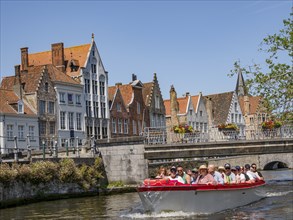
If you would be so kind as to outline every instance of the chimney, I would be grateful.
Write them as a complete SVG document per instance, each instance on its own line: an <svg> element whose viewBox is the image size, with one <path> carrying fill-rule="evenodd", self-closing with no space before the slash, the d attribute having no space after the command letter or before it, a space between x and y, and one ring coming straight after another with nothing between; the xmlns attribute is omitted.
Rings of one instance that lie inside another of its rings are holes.
<svg viewBox="0 0 293 220"><path fill-rule="evenodd" d="M15 65L15 77L20 77L20 65Z"/></svg>
<svg viewBox="0 0 293 220"><path fill-rule="evenodd" d="M205 102L206 100L206 109L208 116L208 122L209 126L212 126L213 125L214 115L213 102L211 98L210 97L206 97Z"/></svg>
<svg viewBox="0 0 293 220"><path fill-rule="evenodd" d="M64 48L63 43L56 43L51 45L52 57L52 64L60 70L60 71L65 72L64 52Z"/></svg>
<svg viewBox="0 0 293 220"><path fill-rule="evenodd" d="M136 80L137 80L137 76L134 74L132 74L132 82Z"/></svg>
<svg viewBox="0 0 293 220"><path fill-rule="evenodd" d="M190 92L186 92L185 96L188 97L190 94Z"/></svg>
<svg viewBox="0 0 293 220"><path fill-rule="evenodd" d="M179 106L177 100L177 94L173 85L172 84L170 91L170 104L171 120L171 124L172 128L174 126L178 126L179 124L179 120L177 115L179 110Z"/></svg>
<svg viewBox="0 0 293 220"><path fill-rule="evenodd" d="M22 70L27 70L28 68L29 63L28 62L28 47L23 47L25 48L21 48L21 62Z"/></svg>
<svg viewBox="0 0 293 220"><path fill-rule="evenodd" d="M115 84L116 88L120 88L118 87L122 85L122 84L123 83L119 82Z"/></svg>
<svg viewBox="0 0 293 220"><path fill-rule="evenodd" d="M249 97L245 95L244 98L244 113L243 111L245 117L247 115L250 113L250 104Z"/></svg>

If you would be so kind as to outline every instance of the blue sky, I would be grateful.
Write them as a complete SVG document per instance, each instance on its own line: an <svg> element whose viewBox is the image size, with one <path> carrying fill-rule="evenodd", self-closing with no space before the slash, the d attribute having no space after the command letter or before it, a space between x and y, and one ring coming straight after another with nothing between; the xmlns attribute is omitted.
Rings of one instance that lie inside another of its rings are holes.
<svg viewBox="0 0 293 220"><path fill-rule="evenodd" d="M154 71L158 77L164 99L168 99L170 86L174 85L179 97L187 91L194 95L201 91L204 95L235 90L236 77L230 79L227 75L233 67L233 63L239 59L244 66L253 62L262 63L267 55L258 51L259 46L263 38L269 34L277 33L283 26L282 20L289 17L293 1L282 0L274 1L178 1L37 1L1 1L1 58L0 73L2 77L14 74L14 65L20 64L20 47L29 47L29 53L50 50L52 43L63 42L66 47L88 43L91 41L91 33L95 33L95 39L105 67L109 74L109 85L113 85L117 82L129 83L131 79L131 74L135 73L142 82L148 82L152 80Z"/></svg>

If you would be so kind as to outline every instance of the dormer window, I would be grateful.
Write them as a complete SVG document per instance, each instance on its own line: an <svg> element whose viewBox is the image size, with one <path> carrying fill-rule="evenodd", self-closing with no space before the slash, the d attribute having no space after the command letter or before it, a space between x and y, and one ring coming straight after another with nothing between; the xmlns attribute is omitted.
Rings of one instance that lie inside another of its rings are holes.
<svg viewBox="0 0 293 220"><path fill-rule="evenodd" d="M92 54L94 57L95 55L95 51L93 49Z"/></svg>
<svg viewBox="0 0 293 220"><path fill-rule="evenodd" d="M20 100L18 103L18 112L19 114L23 114L24 112L24 106L22 101Z"/></svg>

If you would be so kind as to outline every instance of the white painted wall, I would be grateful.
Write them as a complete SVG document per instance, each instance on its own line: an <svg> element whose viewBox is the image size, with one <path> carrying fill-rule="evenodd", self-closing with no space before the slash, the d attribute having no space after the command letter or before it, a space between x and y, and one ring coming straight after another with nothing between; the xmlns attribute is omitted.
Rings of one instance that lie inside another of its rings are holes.
<svg viewBox="0 0 293 220"><path fill-rule="evenodd" d="M9 140L8 141L7 134L7 125L12 125L13 127L13 136L17 136L17 141L18 147L20 150L26 150L27 148L27 142L26 138L29 133L29 126L34 126L34 139L30 138L30 145L32 150L35 149L39 149L39 135L38 118L33 116L29 116L21 114L1 114L0 117L0 140L1 152L2 154L9 153L13 152L13 147L14 149L15 144L13 139ZM18 137L18 126L21 125L24 127L23 134L24 140L20 140Z"/></svg>
<svg viewBox="0 0 293 220"><path fill-rule="evenodd" d="M68 113L71 112L73 113L73 122L74 130L73 128L75 138L77 137L80 139L85 139L85 118L84 120L85 114L85 101L83 91L83 86L78 84L70 84L60 83L56 82L54 87L57 95L56 109L58 134L58 138L59 146L61 146L61 140L66 138L69 142L70 137L70 133L68 117ZM65 129L61 129L60 116L60 112L66 112L65 121ZM77 130L77 123L76 116L79 112L81 115L81 130ZM72 94L73 99L73 103L71 105L68 101L68 94ZM62 92L65 96L65 101L63 104L60 99L60 95ZM81 96L80 97L80 104L77 103L77 95Z"/></svg>

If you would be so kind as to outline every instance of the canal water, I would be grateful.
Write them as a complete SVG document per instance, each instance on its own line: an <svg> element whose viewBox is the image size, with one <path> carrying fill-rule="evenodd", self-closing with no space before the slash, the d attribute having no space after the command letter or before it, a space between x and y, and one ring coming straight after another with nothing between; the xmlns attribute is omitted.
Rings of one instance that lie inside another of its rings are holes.
<svg viewBox="0 0 293 220"><path fill-rule="evenodd" d="M145 213L137 193L129 193L117 195L88 197L84 198L67 199L54 201L50 201L30 204L13 208L9 208L0 210L0 220L13 219L81 219L156 219L204 219L217 219L215 220L228 219L238 220L247 219L284 219L293 220L293 170L279 170L277 171L264 171L262 172L267 182L265 189L266 198L252 204L234 209L210 215L196 215L195 213L173 212L157 214Z"/></svg>

